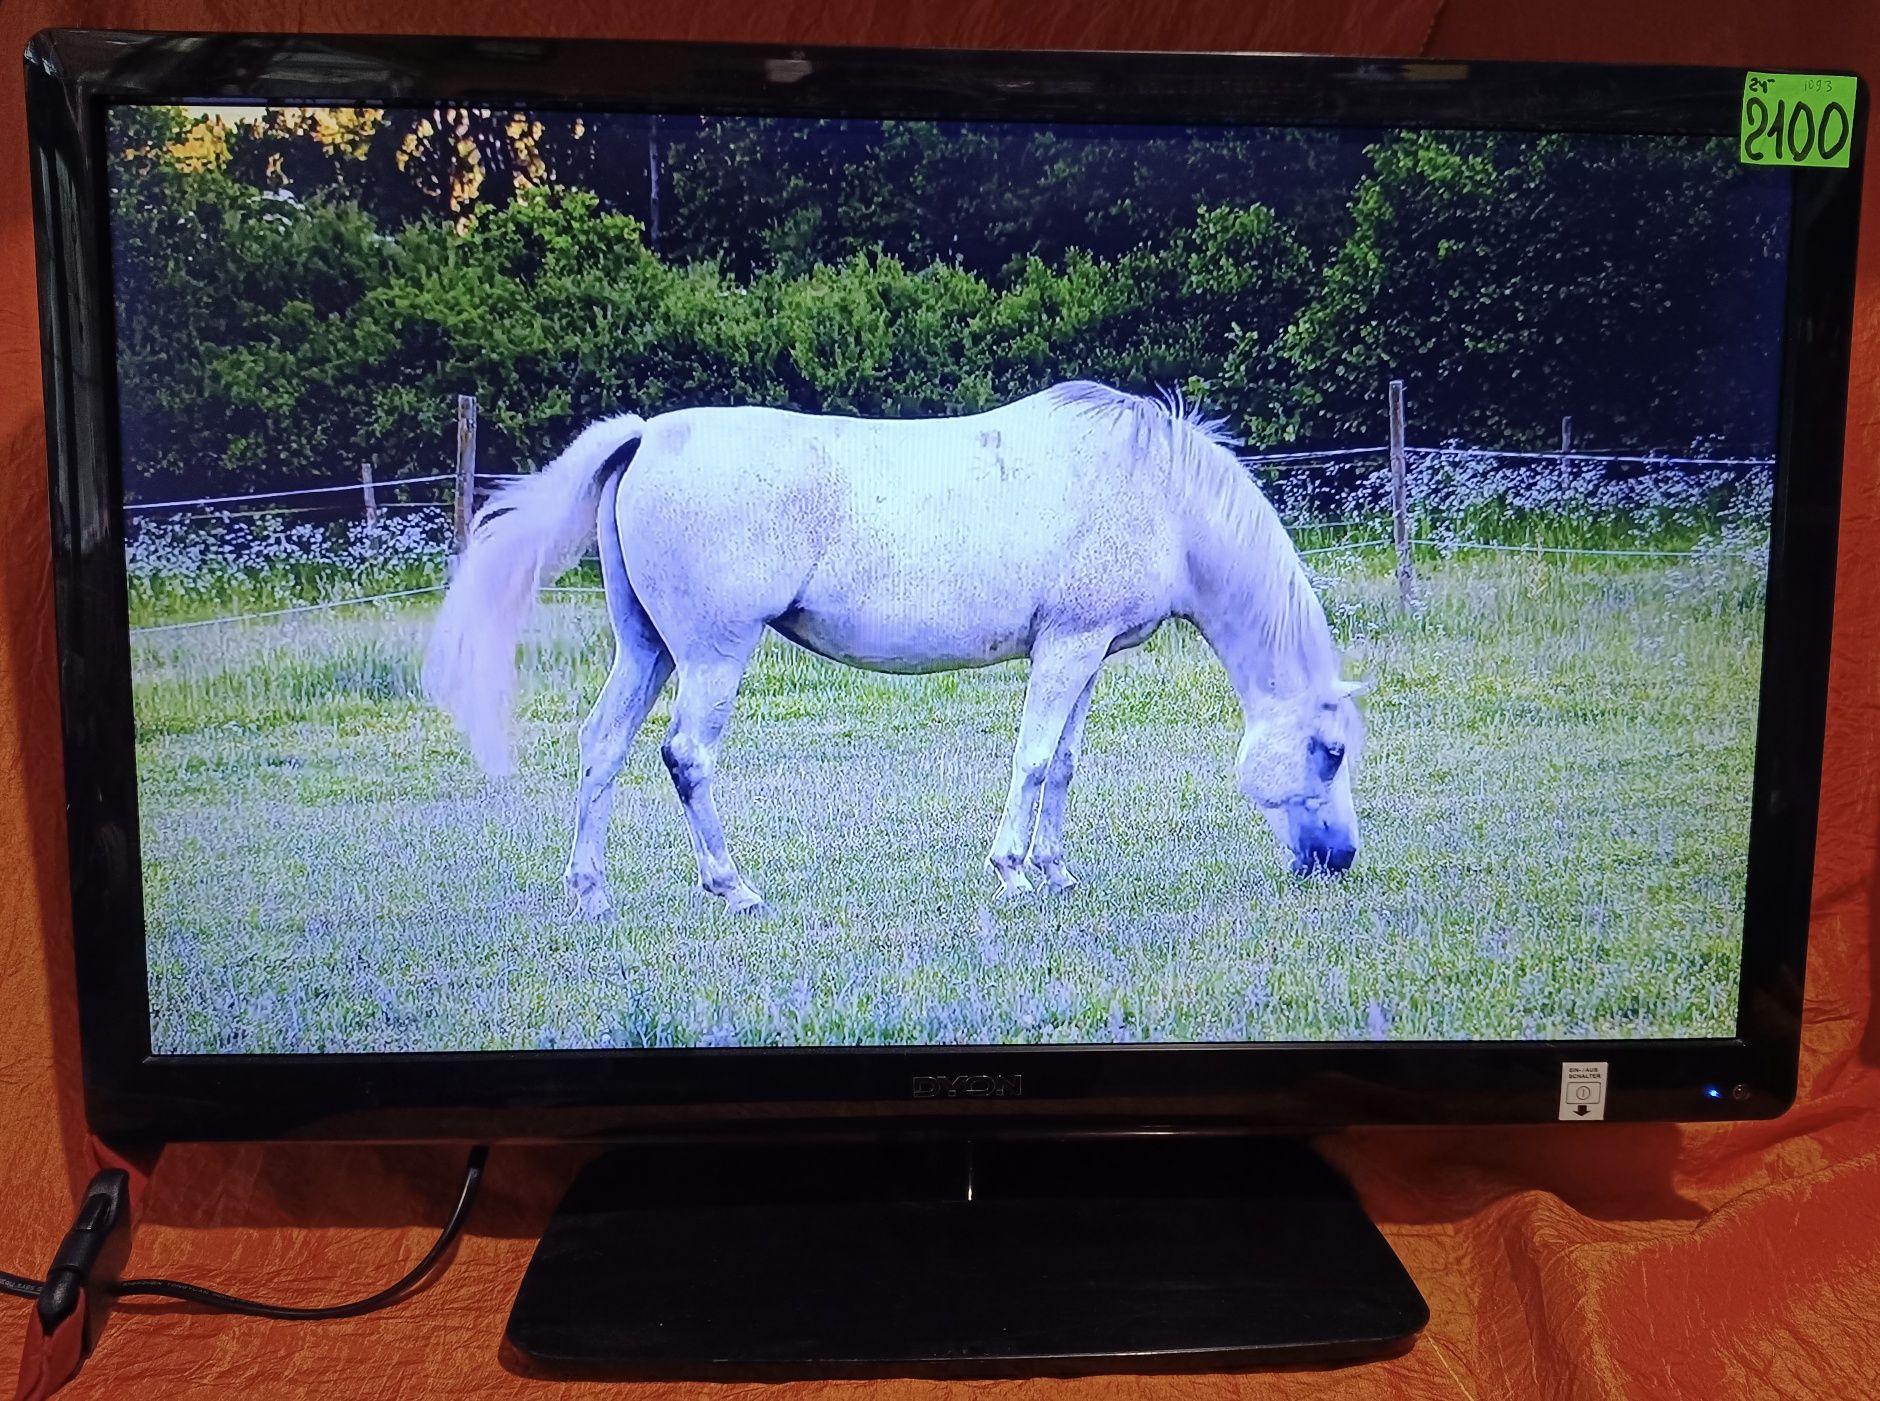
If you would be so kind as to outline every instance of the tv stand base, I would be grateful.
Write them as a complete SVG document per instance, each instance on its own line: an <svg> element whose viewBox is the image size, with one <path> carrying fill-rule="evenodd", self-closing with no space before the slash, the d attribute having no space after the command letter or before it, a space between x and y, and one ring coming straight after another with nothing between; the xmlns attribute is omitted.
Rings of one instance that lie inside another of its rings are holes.
<svg viewBox="0 0 1880 1401"><path fill-rule="evenodd" d="M1304 1144L1283 1139L1169 1137L1091 1140L641 1147L614 1150L585 1168L547 1228L516 1298L507 1333L511 1361L528 1371L641 1378L773 1379L786 1377L995 1376L1223 1370L1361 1359L1405 1349L1429 1316L1416 1287L1343 1180Z"/></svg>

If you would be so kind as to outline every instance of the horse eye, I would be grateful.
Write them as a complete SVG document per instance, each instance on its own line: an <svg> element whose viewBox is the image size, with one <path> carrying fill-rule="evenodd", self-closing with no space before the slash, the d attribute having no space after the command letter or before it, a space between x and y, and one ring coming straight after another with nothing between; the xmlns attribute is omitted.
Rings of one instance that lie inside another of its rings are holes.
<svg viewBox="0 0 1880 1401"><path fill-rule="evenodd" d="M1342 742L1328 742L1314 735L1309 744L1309 754L1315 760L1319 778L1323 781L1328 781L1335 775L1345 756L1346 748Z"/></svg>

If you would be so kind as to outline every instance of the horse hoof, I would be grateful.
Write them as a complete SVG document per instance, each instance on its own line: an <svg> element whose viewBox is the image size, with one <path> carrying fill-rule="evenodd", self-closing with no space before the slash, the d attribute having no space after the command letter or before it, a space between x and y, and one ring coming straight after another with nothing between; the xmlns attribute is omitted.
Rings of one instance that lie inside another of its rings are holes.
<svg viewBox="0 0 1880 1401"><path fill-rule="evenodd" d="M734 915L764 918L774 913L773 907L756 892L749 889L733 893L725 898L728 911Z"/></svg>
<svg viewBox="0 0 1880 1401"><path fill-rule="evenodd" d="M610 917L614 911L614 906L605 885L594 885L579 889L569 888L579 915L587 920L601 920Z"/></svg>
<svg viewBox="0 0 1880 1401"><path fill-rule="evenodd" d="M1022 868L1022 863L1007 865L988 856L984 865L1000 882L1000 890L995 898L999 900L1009 900L1031 893L1034 887Z"/></svg>
<svg viewBox="0 0 1880 1401"><path fill-rule="evenodd" d="M1061 858L1053 858L1044 862L1028 861L1028 867L1052 894L1062 894L1076 887L1080 883L1069 871Z"/></svg>

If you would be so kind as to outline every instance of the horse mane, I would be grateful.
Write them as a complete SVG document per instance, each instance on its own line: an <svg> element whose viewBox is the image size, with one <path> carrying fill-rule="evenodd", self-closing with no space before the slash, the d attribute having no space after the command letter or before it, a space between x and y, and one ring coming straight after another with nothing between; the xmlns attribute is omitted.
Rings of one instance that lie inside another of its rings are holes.
<svg viewBox="0 0 1880 1401"><path fill-rule="evenodd" d="M1247 565L1224 581L1230 606L1258 615L1266 643L1275 655L1294 659L1305 677L1337 676L1339 668L1326 617L1300 556L1278 515L1238 455L1239 444L1222 419L1209 417L1176 388L1151 398L1090 381L1072 381L1046 391L1056 404L1126 425L1138 463L1166 464L1172 500L1201 514L1218 528L1236 557Z"/></svg>

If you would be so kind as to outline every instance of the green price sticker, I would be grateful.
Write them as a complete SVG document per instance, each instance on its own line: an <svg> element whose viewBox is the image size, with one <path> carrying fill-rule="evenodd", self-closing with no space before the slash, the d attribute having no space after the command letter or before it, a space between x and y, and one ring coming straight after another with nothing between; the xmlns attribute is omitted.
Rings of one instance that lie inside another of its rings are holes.
<svg viewBox="0 0 1880 1401"><path fill-rule="evenodd" d="M1741 163L1774 166L1848 168L1850 162L1857 79L1853 77L1752 71L1746 74L1742 101L1739 152Z"/></svg>

